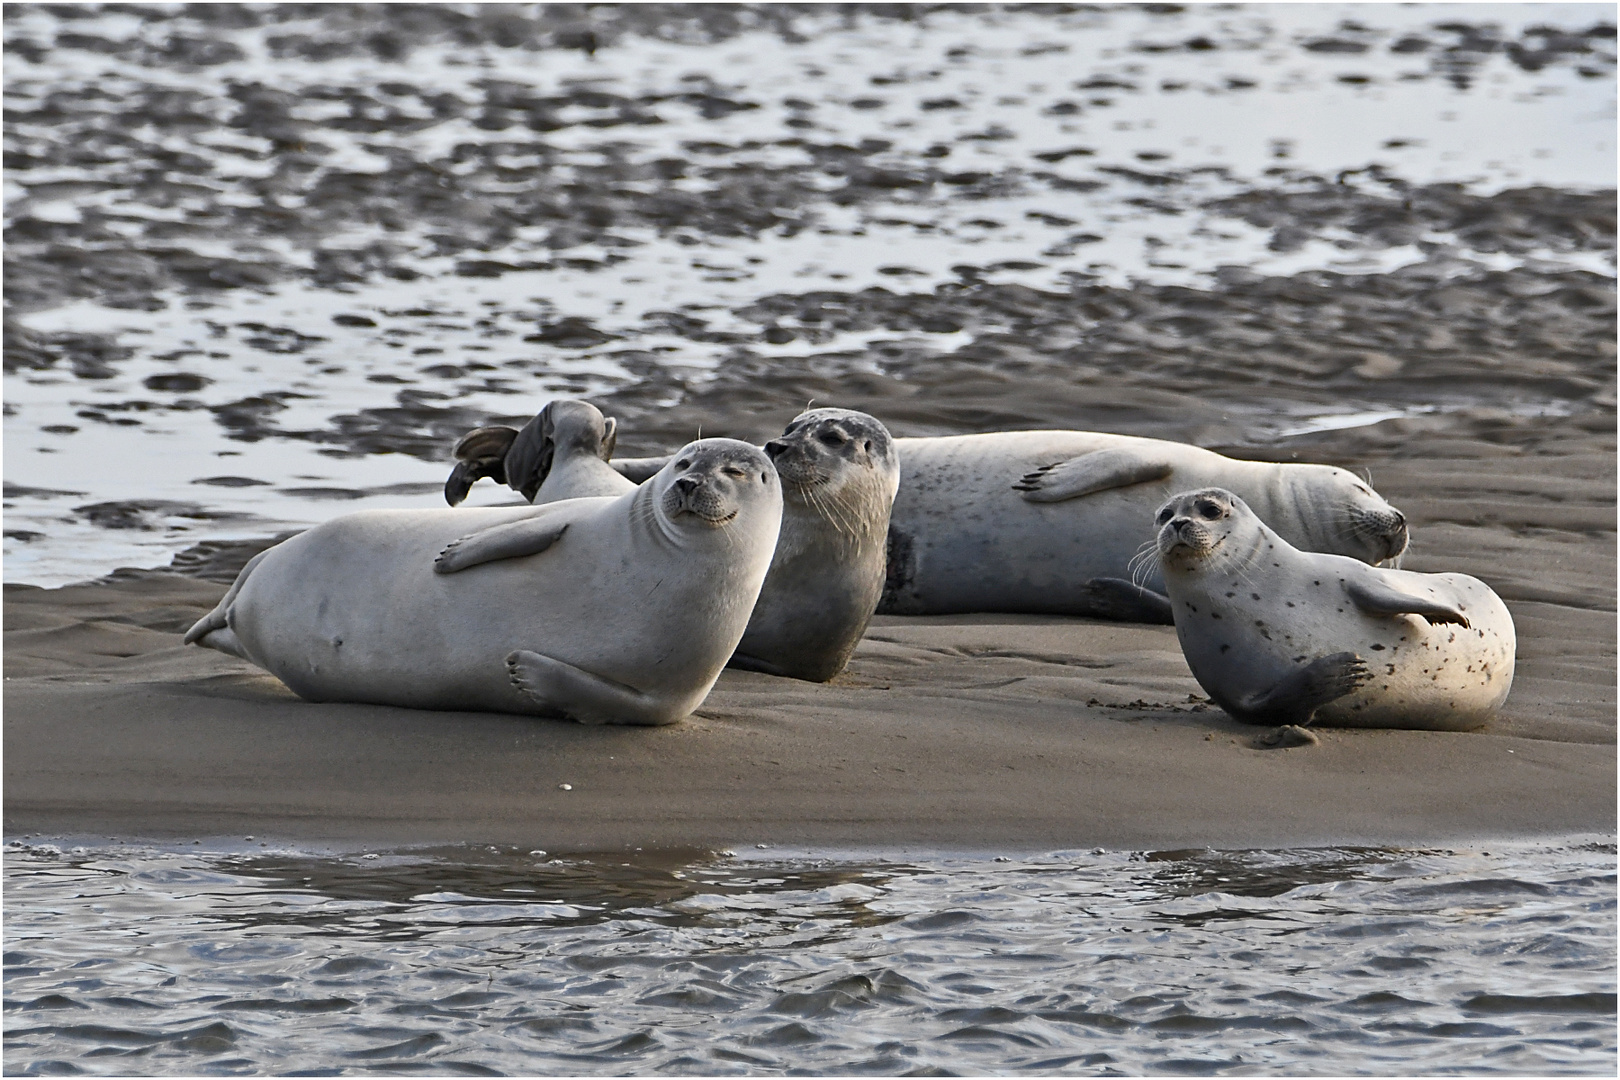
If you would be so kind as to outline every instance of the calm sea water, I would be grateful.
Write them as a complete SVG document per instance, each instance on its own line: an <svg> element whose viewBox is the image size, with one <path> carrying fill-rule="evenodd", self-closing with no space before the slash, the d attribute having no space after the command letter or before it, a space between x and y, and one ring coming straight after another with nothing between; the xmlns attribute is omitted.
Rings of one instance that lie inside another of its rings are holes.
<svg viewBox="0 0 1620 1080"><path fill-rule="evenodd" d="M198 854L127 847L66 848L24 839L5 848L5 1069L8 1074L610 1074L1614 1074L1616 1063L1615 846L1599 843L1436 850L1338 849L1255 852L1058 853L1028 860L933 858L910 861L738 858L565 857L485 849L423 855Z"/></svg>

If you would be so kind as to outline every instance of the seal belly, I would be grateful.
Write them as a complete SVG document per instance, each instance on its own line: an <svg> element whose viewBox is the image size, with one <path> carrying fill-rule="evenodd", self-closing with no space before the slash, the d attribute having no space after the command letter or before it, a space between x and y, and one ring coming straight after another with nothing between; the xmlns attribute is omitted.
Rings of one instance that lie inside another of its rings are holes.
<svg viewBox="0 0 1620 1080"><path fill-rule="evenodd" d="M1516 638L1510 613L1497 595L1477 579L1457 574L1440 575L1455 591L1471 624L1467 628L1451 624L1431 625L1419 615L1380 618L1357 614L1360 629L1355 647L1374 675L1359 691L1319 709L1316 722L1322 725L1352 727L1397 727L1439 730L1468 730L1484 724L1504 703L1510 691L1515 669Z"/></svg>

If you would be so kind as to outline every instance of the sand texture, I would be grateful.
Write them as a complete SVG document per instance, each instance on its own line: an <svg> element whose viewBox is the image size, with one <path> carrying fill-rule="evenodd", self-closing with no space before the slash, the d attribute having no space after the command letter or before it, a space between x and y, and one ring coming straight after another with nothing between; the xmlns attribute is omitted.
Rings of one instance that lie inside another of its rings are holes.
<svg viewBox="0 0 1620 1080"><path fill-rule="evenodd" d="M180 643L179 633L222 595L224 584L174 573L142 572L55 590L6 587L5 829L176 838L253 834L332 844L514 843L567 851L636 845L1001 850L1443 842L1612 830L1615 812L1614 456L1602 437L1567 431L1537 447L1376 428L1337 436L1315 456L1372 467L1381 489L1412 517L1415 539L1409 569L1467 571L1492 583L1510 604L1519 632L1519 670L1506 711L1483 729L1467 733L1323 730L1320 747L1256 750L1255 734L1204 701L1168 628L1035 616L878 617L845 674L827 686L728 670L697 714L669 729L608 729L508 716L305 703L252 665ZM1398 438L1398 457L1377 443Z"/></svg>

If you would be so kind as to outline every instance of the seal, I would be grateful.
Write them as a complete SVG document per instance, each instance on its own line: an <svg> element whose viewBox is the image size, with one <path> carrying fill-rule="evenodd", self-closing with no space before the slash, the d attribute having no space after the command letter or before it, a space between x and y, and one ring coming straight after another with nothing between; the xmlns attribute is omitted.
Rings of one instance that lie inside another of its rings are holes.
<svg viewBox="0 0 1620 1080"><path fill-rule="evenodd" d="M544 406L521 430L500 426L479 427L461 438L452 449L457 462L445 484L445 499L451 507L463 502L475 481L486 477L519 491L529 503L540 504L571 498L619 495L635 486L607 464L615 447L617 422L587 402L561 398Z"/></svg>
<svg viewBox="0 0 1620 1080"><path fill-rule="evenodd" d="M888 553L888 578L878 612L904 615L997 612L1063 614L1168 624L1174 619L1156 566L1151 562L1152 513L1171 492L1216 485L1237 492L1281 535L1297 546L1377 563L1399 558L1409 539L1404 517L1351 472L1326 465L1241 461L1183 443L1093 432L1025 431L896 440L904 478L892 511Z"/></svg>
<svg viewBox="0 0 1620 1080"><path fill-rule="evenodd" d="M860 411L821 407L801 413L762 448L772 458L783 480L784 508L782 530L773 564L731 667L824 683L843 670L875 612L885 582L887 530L901 472L893 438L880 420ZM613 460L612 467L636 482L656 472L667 457Z"/></svg>
<svg viewBox="0 0 1620 1080"><path fill-rule="evenodd" d="M874 613L884 585L886 540L890 511L901 479L898 457L886 426L866 413L834 408L820 408L803 412L763 447L782 479L784 506L781 532L771 567L731 666L810 681L825 682L844 670Z"/></svg>
<svg viewBox="0 0 1620 1080"><path fill-rule="evenodd" d="M1299 551L1260 519L1241 498L1218 487L1175 495L1156 513L1156 554L1173 608L1177 635L1192 674L1216 704L1240 721L1302 728L1313 721L1329 726L1467 730L1483 724L1506 700L1514 674L1516 638L1512 619L1501 599L1481 581L1463 574L1426 574L1375 567L1345 556ZM1283 745L1307 743L1285 730L1277 741Z"/></svg>
<svg viewBox="0 0 1620 1080"><path fill-rule="evenodd" d="M708 439L688 444L654 479L620 496L573 499L536 507L367 511L340 517L291 538L251 559L217 607L190 629L184 640L235 655L262 666L307 700L360 702L443 710L473 710L565 716L587 723L666 725L688 714L704 699L742 636L774 552L781 516L781 482L762 451L736 440Z"/></svg>

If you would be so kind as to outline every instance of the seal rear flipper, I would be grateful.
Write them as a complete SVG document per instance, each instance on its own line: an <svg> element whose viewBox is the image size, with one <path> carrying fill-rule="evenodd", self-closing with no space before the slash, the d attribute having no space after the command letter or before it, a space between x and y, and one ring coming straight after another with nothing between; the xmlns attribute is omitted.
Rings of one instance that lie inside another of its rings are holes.
<svg viewBox="0 0 1620 1080"><path fill-rule="evenodd" d="M1096 451L1040 468L1023 476L1012 488L1023 493L1024 500L1035 502L1053 502L1071 499L1106 490L1165 479L1171 474L1173 466L1166 460L1147 456L1140 450L1122 448Z"/></svg>
<svg viewBox="0 0 1620 1080"><path fill-rule="evenodd" d="M521 492L527 500L532 502L550 472L554 459L556 446L551 404L548 404L517 433L505 455L504 464L507 485Z"/></svg>
<svg viewBox="0 0 1620 1080"><path fill-rule="evenodd" d="M446 482L444 491L447 504L454 506L463 501L476 480L487 477L502 485L507 483L504 460L518 434L515 429L501 426L479 427L463 436L454 446L453 453L457 463Z"/></svg>
<svg viewBox="0 0 1620 1080"><path fill-rule="evenodd" d="M1174 625L1173 608L1167 597L1124 579L1102 577L1088 580L1083 585L1086 607L1082 614L1098 618L1163 625Z"/></svg>
<svg viewBox="0 0 1620 1080"><path fill-rule="evenodd" d="M609 461L610 466L631 481L639 484L657 474L670 460L672 455L655 457L639 458L627 458Z"/></svg>
<svg viewBox="0 0 1620 1080"><path fill-rule="evenodd" d="M229 627L229 615L231 607L244 584L259 563L275 548L271 547L253 556L243 567L226 593L215 607L192 626L184 635L183 644L197 644L246 659L239 642Z"/></svg>
<svg viewBox="0 0 1620 1080"><path fill-rule="evenodd" d="M560 712L582 723L661 726L673 723L680 719L668 706L633 688L536 652L519 650L508 655L505 661L512 684L525 696L546 710Z"/></svg>
<svg viewBox="0 0 1620 1080"><path fill-rule="evenodd" d="M1466 629L1471 626L1465 615L1457 608L1438 599L1424 599L1401 591L1370 576L1347 581L1344 586L1350 598L1362 612L1371 615L1391 616L1416 613L1432 624L1453 623Z"/></svg>
<svg viewBox="0 0 1620 1080"><path fill-rule="evenodd" d="M1354 691L1371 678L1371 671L1357 654L1346 651L1325 656L1295 669L1269 690L1255 694L1226 710L1244 722L1303 726L1310 723L1317 709Z"/></svg>
<svg viewBox="0 0 1620 1080"><path fill-rule="evenodd" d="M567 522L559 522L549 516L536 519L528 519L496 525L455 540L445 547L435 560L434 571L440 574L450 574L489 562L538 554L548 549L559 540L568 527Z"/></svg>

